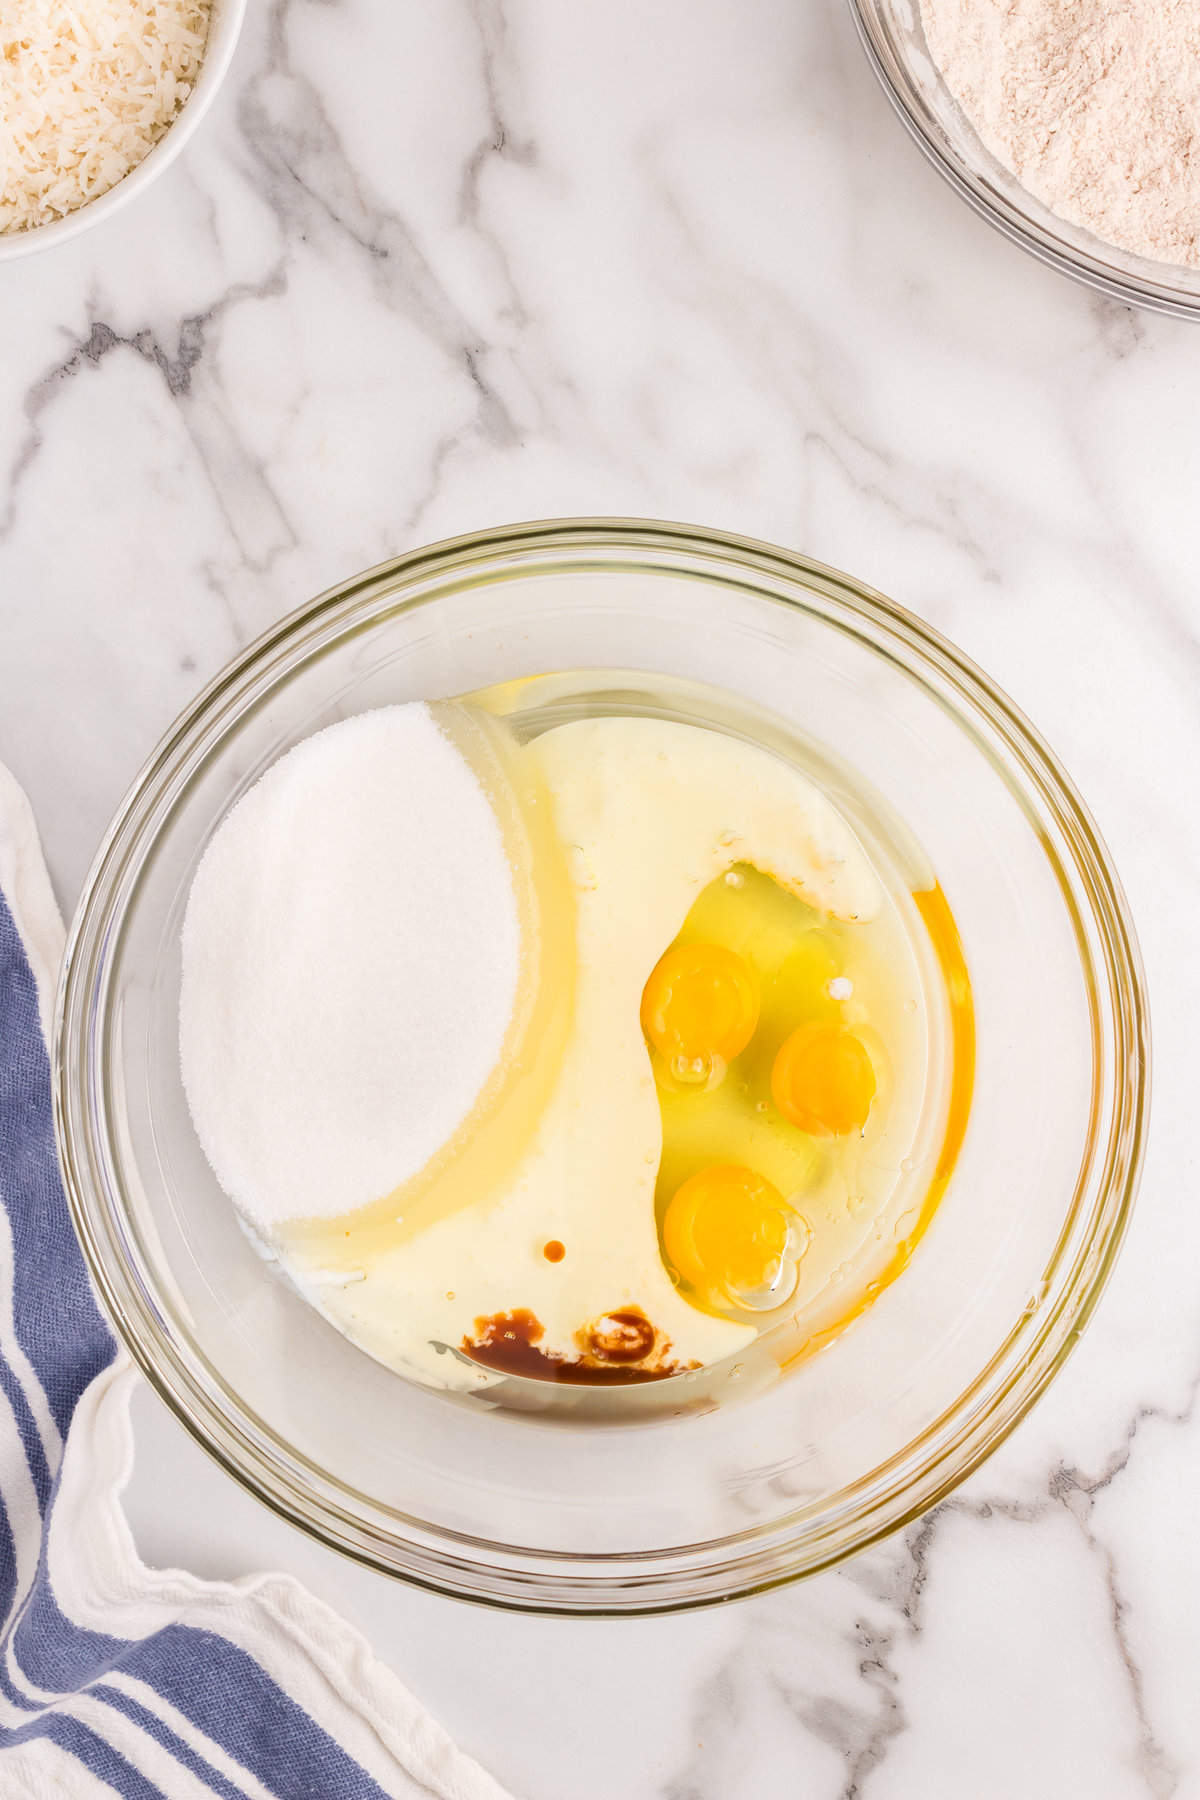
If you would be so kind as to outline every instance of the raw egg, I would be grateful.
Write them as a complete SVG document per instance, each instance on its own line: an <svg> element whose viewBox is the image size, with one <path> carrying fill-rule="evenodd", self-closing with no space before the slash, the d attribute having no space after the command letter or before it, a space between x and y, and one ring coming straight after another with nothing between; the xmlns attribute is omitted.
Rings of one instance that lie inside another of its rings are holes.
<svg viewBox="0 0 1200 1800"><path fill-rule="evenodd" d="M759 987L754 971L738 953L717 943L677 943L664 954L649 977L642 996L641 1019L644 1034L678 1077L707 1079L715 1062L728 1063L750 1044L759 1019Z"/></svg>
<svg viewBox="0 0 1200 1800"><path fill-rule="evenodd" d="M710 1300L755 1310L768 1310L784 1303L795 1286L795 1264L808 1228L796 1217L775 1185L747 1166L726 1164L711 1166L696 1173L679 1187L667 1209L663 1225L665 1254L682 1282Z"/></svg>
<svg viewBox="0 0 1200 1800"><path fill-rule="evenodd" d="M859 1036L835 1024L812 1021L791 1032L779 1050L772 1069L771 1092L777 1109L792 1124L816 1136L844 1136L864 1129L876 1090L876 1077L868 1051Z"/></svg>

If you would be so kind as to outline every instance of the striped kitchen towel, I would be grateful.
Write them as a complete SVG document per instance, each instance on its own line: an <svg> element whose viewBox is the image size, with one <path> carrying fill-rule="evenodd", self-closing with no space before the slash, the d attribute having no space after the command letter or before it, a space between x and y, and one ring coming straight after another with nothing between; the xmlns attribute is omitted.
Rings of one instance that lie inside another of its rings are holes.
<svg viewBox="0 0 1200 1800"><path fill-rule="evenodd" d="M141 1565L119 1503L134 1452L128 1407L135 1375L98 1309L70 1222L53 1144L46 1032L63 936L28 804L0 766L0 1795L5 1800L66 1800L113 1793L135 1800L384 1800L384 1796L450 1800L506 1800L500 1788L456 1748L358 1634L288 1577L275 1574L219 1583Z"/></svg>

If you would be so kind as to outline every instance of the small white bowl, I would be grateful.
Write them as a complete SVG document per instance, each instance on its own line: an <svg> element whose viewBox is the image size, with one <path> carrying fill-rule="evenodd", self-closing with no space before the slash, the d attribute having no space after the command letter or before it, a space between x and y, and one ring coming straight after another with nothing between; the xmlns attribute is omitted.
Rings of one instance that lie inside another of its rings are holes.
<svg viewBox="0 0 1200 1800"><path fill-rule="evenodd" d="M168 167L189 140L209 108L227 72L244 18L247 0L213 0L205 54L194 87L172 124L141 162L107 192L60 219L19 232L0 234L0 264L62 243L106 219L144 189Z"/></svg>

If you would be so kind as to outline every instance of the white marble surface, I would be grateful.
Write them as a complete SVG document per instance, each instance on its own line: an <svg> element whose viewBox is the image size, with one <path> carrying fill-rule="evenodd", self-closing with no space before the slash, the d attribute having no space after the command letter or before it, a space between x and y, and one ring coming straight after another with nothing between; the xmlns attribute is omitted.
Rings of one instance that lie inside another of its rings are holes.
<svg viewBox="0 0 1200 1800"><path fill-rule="evenodd" d="M967 213L911 148L877 89L838 0L251 0L249 27L213 117L163 181L102 231L0 275L0 753L32 794L65 906L127 781L173 713L232 651L284 609L391 551L493 521L582 511L670 515L764 535L855 571L949 631L1028 708L1082 785L1124 872L1149 964L1158 1051L1155 1125L1140 1210L1113 1285L1069 1371L1009 1445L955 1497L909 1534L802 1588L692 1618L619 1624L550 1623L484 1614L385 1584L307 1543L226 1483L147 1395L136 1411L141 1455L129 1502L145 1553L221 1573L282 1564L343 1607L470 1749L527 1800L1075 1800L1200 1795L1200 1238L1195 1147L1200 895L1199 329L1124 311L1041 269Z"/></svg>

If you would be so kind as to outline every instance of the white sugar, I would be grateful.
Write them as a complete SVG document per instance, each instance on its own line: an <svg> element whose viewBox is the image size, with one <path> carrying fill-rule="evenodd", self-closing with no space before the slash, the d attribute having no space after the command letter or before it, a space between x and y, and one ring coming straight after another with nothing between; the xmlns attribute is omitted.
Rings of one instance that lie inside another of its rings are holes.
<svg viewBox="0 0 1200 1800"><path fill-rule="evenodd" d="M365 713L310 737L275 764L220 824L197 870L184 919L180 1031L183 1080L199 1139L220 1183L258 1228L267 1233L289 1219L339 1216L377 1199L417 1173L464 1121L499 1058L516 999L521 947L516 893L497 817L475 773L423 703Z"/></svg>

